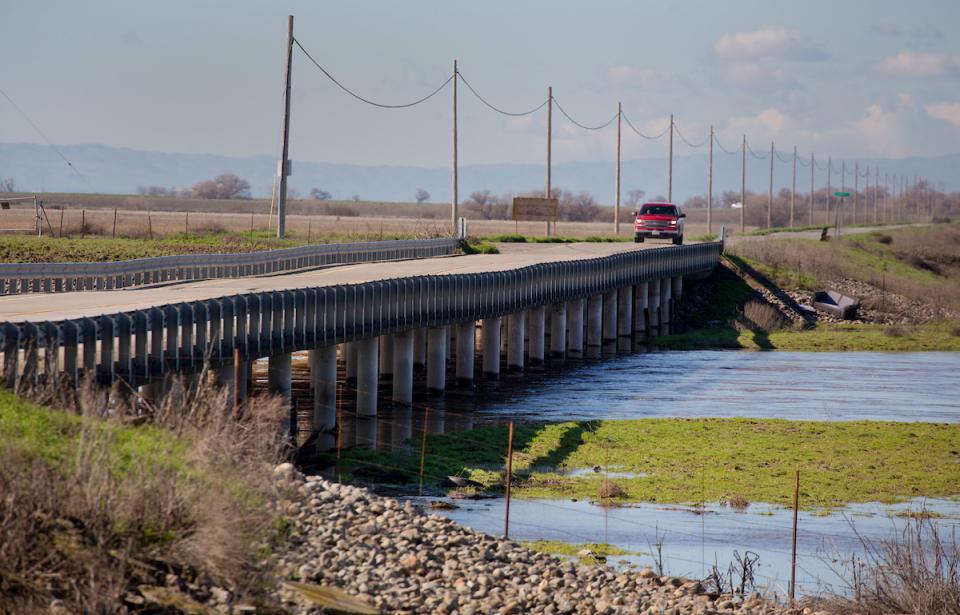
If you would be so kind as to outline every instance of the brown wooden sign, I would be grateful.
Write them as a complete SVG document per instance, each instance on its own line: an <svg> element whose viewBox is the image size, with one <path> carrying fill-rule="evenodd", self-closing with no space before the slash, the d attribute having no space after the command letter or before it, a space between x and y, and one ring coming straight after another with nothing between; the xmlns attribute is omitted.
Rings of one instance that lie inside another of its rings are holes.
<svg viewBox="0 0 960 615"><path fill-rule="evenodd" d="M513 200L513 219L516 221L543 221L552 222L558 220L558 199L554 198L528 197L515 197Z"/></svg>

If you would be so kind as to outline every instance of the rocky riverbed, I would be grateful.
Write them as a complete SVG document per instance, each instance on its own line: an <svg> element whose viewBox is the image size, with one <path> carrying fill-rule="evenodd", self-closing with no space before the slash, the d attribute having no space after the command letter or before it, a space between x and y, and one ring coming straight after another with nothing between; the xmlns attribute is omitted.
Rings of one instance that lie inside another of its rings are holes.
<svg viewBox="0 0 960 615"><path fill-rule="evenodd" d="M279 481L286 483L286 497L277 504L291 523L287 550L277 555L283 580L280 597L286 608L301 614L326 612L297 583L337 587L385 613L443 613L463 615L497 613L668 613L672 614L741 613L759 614L802 613L754 596L744 599L710 595L698 581L672 577L660 577L648 569L638 572L618 572L602 565L582 566L527 549L512 541L479 533L439 516L423 513L412 502L377 496L364 489L330 482L315 476L304 476L286 463L275 470Z"/></svg>

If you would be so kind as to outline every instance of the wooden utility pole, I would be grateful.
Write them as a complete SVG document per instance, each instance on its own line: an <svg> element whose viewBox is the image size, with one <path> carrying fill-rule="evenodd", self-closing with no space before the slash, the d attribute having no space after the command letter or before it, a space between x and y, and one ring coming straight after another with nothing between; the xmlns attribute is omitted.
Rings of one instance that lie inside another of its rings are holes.
<svg viewBox="0 0 960 615"><path fill-rule="evenodd" d="M745 179L746 171L745 167L746 161L746 134L743 135L741 150L742 155L741 162L741 197L740 220L740 233L744 232L745 228L745 218L746 200Z"/></svg>
<svg viewBox="0 0 960 615"><path fill-rule="evenodd" d="M507 467L505 485L506 491L505 496L505 501L504 538L509 538L509 516L510 510L511 488L512 464L513 445L514 423L510 420L508 431Z"/></svg>
<svg viewBox="0 0 960 615"><path fill-rule="evenodd" d="M116 234L117 220L118 212L117 208L114 208L113 224L112 233L112 238L114 239L116 238Z"/></svg>
<svg viewBox="0 0 960 615"><path fill-rule="evenodd" d="M546 172L546 184L545 197L549 199L551 195L552 152L552 103L553 99L552 92L552 86L548 86L547 119L547 149ZM547 234L549 237L551 224L548 220L546 224Z"/></svg>
<svg viewBox="0 0 960 615"><path fill-rule="evenodd" d="M809 210L808 226L813 226L814 197L815 189L815 155L811 151L810 164L811 173L810 178Z"/></svg>
<svg viewBox="0 0 960 615"><path fill-rule="evenodd" d="M290 174L289 153L289 133L291 97L291 77L294 16L288 15L288 31L286 47L285 84L283 95L283 113L280 160L278 164L279 184L277 229L277 238L283 238L285 233L285 224L287 185L287 178Z"/></svg>
<svg viewBox="0 0 960 615"><path fill-rule="evenodd" d="M790 205L790 219L789 226L793 227L795 223L795 201L796 193L797 171L797 148L795 145L793 154L792 177L792 185Z"/></svg>
<svg viewBox="0 0 960 615"><path fill-rule="evenodd" d="M618 102L616 141L616 166L615 189L614 219L615 235L619 235L620 223L621 195L621 131L622 103Z"/></svg>
<svg viewBox="0 0 960 615"><path fill-rule="evenodd" d="M875 224L879 223L879 218L878 197L879 193L878 189L879 183L879 167L875 167L875 179L873 189L873 198L874 220Z"/></svg>
<svg viewBox="0 0 960 615"><path fill-rule="evenodd" d="M887 171L884 174L884 179L882 196L883 204L882 202L883 208L884 218L887 223L891 221L890 209L889 204L889 194L888 185L889 181Z"/></svg>
<svg viewBox="0 0 960 615"><path fill-rule="evenodd" d="M422 433L420 457L419 480L419 496L423 496L424 473L425 463L425 453L426 449L429 414L429 407L425 405L424 409Z"/></svg>
<svg viewBox="0 0 960 615"><path fill-rule="evenodd" d="M826 210L825 225L829 226L830 222L829 218L832 208L832 158L828 156L827 181L827 193Z"/></svg>
<svg viewBox="0 0 960 615"><path fill-rule="evenodd" d="M791 570L791 577L789 591L789 598L792 605L795 598L796 561L797 545L798 510L799 490L799 484L800 472L797 468L795 475L794 493L793 502L793 520Z"/></svg>
<svg viewBox="0 0 960 615"><path fill-rule="evenodd" d="M453 67L452 102L452 189L451 212L451 221L454 234L457 234L458 212L458 123L457 112L458 108L457 99L457 91L458 73L457 60L453 60Z"/></svg>
<svg viewBox="0 0 960 615"><path fill-rule="evenodd" d="M713 156L714 134L714 128L712 124L710 127L710 132L708 154L708 179L707 202L707 212L708 234L712 234L712 223L713 181Z"/></svg>
<svg viewBox="0 0 960 615"><path fill-rule="evenodd" d="M853 225L857 225L857 217L859 201L859 165L858 161L855 165L854 182Z"/></svg>
<svg viewBox="0 0 960 615"><path fill-rule="evenodd" d="M769 173L768 198L767 225L768 229L772 227L772 216L773 194L773 175L774 169L775 147L774 142L771 140Z"/></svg>
<svg viewBox="0 0 960 615"><path fill-rule="evenodd" d="M844 201L844 197L840 196L837 204L835 214L835 226L839 237L839 226L841 221L840 219ZM841 162L841 193L845 192L845 160Z"/></svg>
<svg viewBox="0 0 960 615"><path fill-rule="evenodd" d="M674 115L670 114L669 141L668 166L668 196L667 200L672 203L673 165L673 152L674 130Z"/></svg>

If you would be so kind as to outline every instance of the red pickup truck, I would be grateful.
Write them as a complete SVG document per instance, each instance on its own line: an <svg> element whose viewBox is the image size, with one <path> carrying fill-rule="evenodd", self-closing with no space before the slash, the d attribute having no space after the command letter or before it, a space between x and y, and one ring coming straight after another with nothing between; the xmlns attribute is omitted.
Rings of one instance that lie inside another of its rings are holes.
<svg viewBox="0 0 960 615"><path fill-rule="evenodd" d="M687 215L681 212L677 204L665 203L645 203L638 211L634 212L635 217L635 242L640 243L646 238L670 238L675 245L682 245L684 233L684 219Z"/></svg>

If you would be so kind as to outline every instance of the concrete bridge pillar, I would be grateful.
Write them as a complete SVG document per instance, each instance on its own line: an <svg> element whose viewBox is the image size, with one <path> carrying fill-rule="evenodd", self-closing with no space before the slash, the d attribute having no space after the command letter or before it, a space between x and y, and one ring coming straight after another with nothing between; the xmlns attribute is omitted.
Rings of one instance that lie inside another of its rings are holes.
<svg viewBox="0 0 960 615"><path fill-rule="evenodd" d="M683 276L675 276L672 280L672 299L675 301L680 301L682 297L683 280Z"/></svg>
<svg viewBox="0 0 960 615"><path fill-rule="evenodd" d="M660 310L660 298L661 280L653 280L649 282L648 319L648 338L659 334Z"/></svg>
<svg viewBox="0 0 960 615"><path fill-rule="evenodd" d="M446 375L447 339L447 327L430 327L427 332L427 389L434 392L443 392L446 387L445 379Z"/></svg>
<svg viewBox="0 0 960 615"><path fill-rule="evenodd" d="M672 283L672 279L668 277L661 280L660 298L661 304L660 329L660 333L664 335L669 335L669 325L671 321Z"/></svg>
<svg viewBox="0 0 960 615"><path fill-rule="evenodd" d="M586 316L587 320L586 335L586 355L592 357L599 356L602 348L603 338L602 332L603 316L603 299L602 295L593 295L588 298L586 302Z"/></svg>
<svg viewBox="0 0 960 615"><path fill-rule="evenodd" d="M647 323L647 313L649 301L649 286L648 282L643 282L634 286L634 329L635 339L638 343L646 341Z"/></svg>
<svg viewBox="0 0 960 615"><path fill-rule="evenodd" d="M618 290L618 298L617 349L621 352L632 351L633 327L633 297L634 293L633 288L628 286Z"/></svg>
<svg viewBox="0 0 960 615"><path fill-rule="evenodd" d="M413 396L413 331L403 331L394 334L391 342L393 359L392 371L393 377L393 391L392 400L397 403L408 405L412 404Z"/></svg>
<svg viewBox="0 0 960 615"><path fill-rule="evenodd" d="M284 405L289 406L291 402L291 396L292 392L291 383L291 367L292 353L278 353L270 356L268 360L268 392L273 395L279 395Z"/></svg>
<svg viewBox="0 0 960 615"><path fill-rule="evenodd" d="M388 380L392 377L393 371L393 335L381 335L379 338L379 372L381 379Z"/></svg>
<svg viewBox="0 0 960 615"><path fill-rule="evenodd" d="M567 328L567 305L564 303L557 303L550 306L550 355L556 357L562 357L565 353L567 342L566 330Z"/></svg>
<svg viewBox="0 0 960 615"><path fill-rule="evenodd" d="M356 342L348 342L343 344L342 351L344 359L345 371L345 377L348 382L354 382L357 380L358 362L358 348Z"/></svg>
<svg viewBox="0 0 960 615"><path fill-rule="evenodd" d="M604 352L616 352L618 317L618 294L617 290L612 290L603 294L603 313L602 317L603 323L602 327L603 347Z"/></svg>
<svg viewBox="0 0 960 615"><path fill-rule="evenodd" d="M474 320L456 325L456 375L458 384L464 386L472 384L474 379L475 359L475 348L476 324Z"/></svg>
<svg viewBox="0 0 960 615"><path fill-rule="evenodd" d="M520 312L508 315L507 326L507 369L514 371L522 371L524 366L525 316L525 312Z"/></svg>
<svg viewBox="0 0 960 615"><path fill-rule="evenodd" d="M544 360L545 350L545 318L546 310L544 306L532 308L527 311L529 324L528 338L528 354L531 364L542 364Z"/></svg>
<svg viewBox="0 0 960 615"><path fill-rule="evenodd" d="M482 367L485 375L494 377L498 377L500 373L501 317L495 317L493 318L487 318L482 320Z"/></svg>
<svg viewBox="0 0 960 615"><path fill-rule="evenodd" d="M424 367L426 364L427 342L427 333L425 328L419 328L413 331L413 361L415 366L420 367Z"/></svg>
<svg viewBox="0 0 960 615"><path fill-rule="evenodd" d="M311 384L313 395L313 414L311 430L313 433L333 430L336 424L337 362L337 349L335 345L319 347L309 352L309 361Z"/></svg>
<svg viewBox="0 0 960 615"><path fill-rule="evenodd" d="M376 336L353 342L356 348L357 372L357 397L356 408L358 416L374 417L377 413L377 401L379 381L379 340Z"/></svg>
<svg viewBox="0 0 960 615"><path fill-rule="evenodd" d="M585 300L581 298L570 300L566 305L567 327L567 352L569 357L579 358L583 356L584 346L584 314Z"/></svg>

